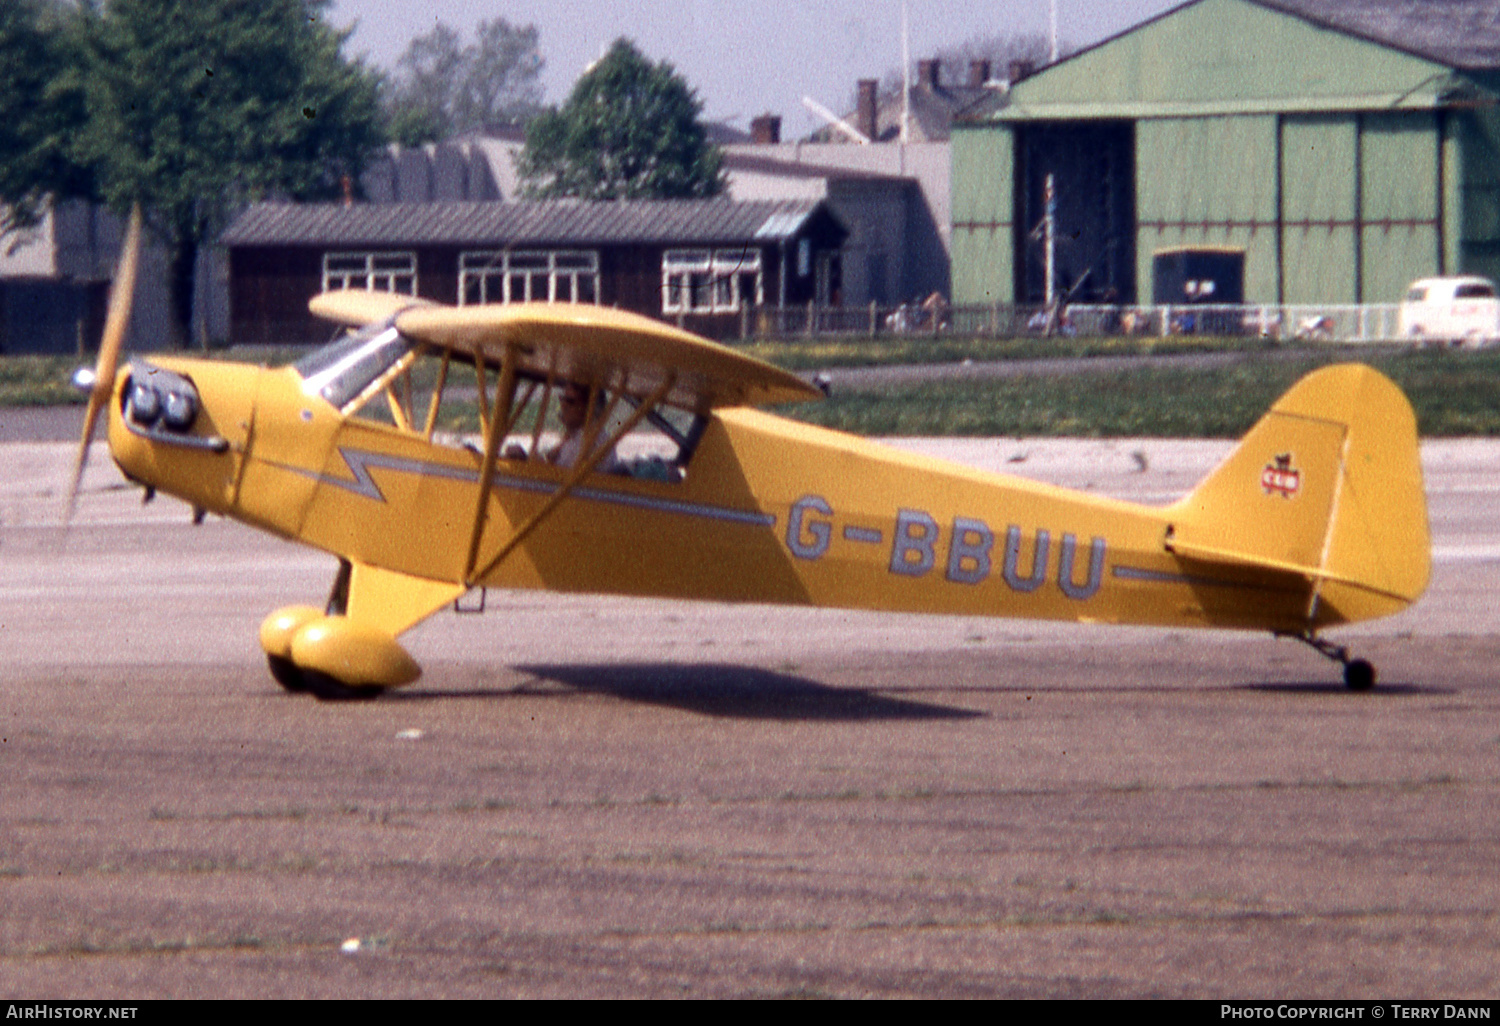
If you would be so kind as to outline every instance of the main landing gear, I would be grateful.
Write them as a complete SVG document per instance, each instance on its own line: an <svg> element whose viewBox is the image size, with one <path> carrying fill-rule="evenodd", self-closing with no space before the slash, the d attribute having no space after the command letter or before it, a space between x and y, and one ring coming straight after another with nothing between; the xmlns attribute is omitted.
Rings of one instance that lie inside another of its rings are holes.
<svg viewBox="0 0 1500 1026"><path fill-rule="evenodd" d="M1279 636L1288 637L1306 644L1327 658L1342 663L1344 670L1344 680L1347 687L1354 691L1366 691L1372 689L1376 680L1376 669L1370 662L1364 659L1351 658L1349 649L1345 646L1337 645L1308 632L1301 634L1288 634Z"/></svg>
<svg viewBox="0 0 1500 1026"><path fill-rule="evenodd" d="M274 611L261 624L260 639L271 675L282 688L292 693L309 693L324 701L367 700L378 696L384 689L410 683L420 675L420 669L392 636L374 626L351 621L346 617L351 566L343 561L326 607L290 606Z"/></svg>
<svg viewBox="0 0 1500 1026"><path fill-rule="evenodd" d="M275 681L288 692L296 694L308 693L324 701L355 701L368 700L378 697L384 689L378 686L349 685L326 673L299 666L289 657L267 654L268 669Z"/></svg>

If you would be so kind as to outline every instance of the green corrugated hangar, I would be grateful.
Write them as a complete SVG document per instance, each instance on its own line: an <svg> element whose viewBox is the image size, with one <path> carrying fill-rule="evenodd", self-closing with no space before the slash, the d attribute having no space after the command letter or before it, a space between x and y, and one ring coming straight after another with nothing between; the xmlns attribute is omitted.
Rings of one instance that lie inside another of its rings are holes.
<svg viewBox="0 0 1500 1026"><path fill-rule="evenodd" d="M955 304L1040 303L1044 295L1044 188L1049 175L1056 188L1056 282L1076 302L1179 302L1184 257L1242 267L1242 281L1219 281L1215 299L1278 304L1396 303L1414 278L1439 274L1500 274L1500 0L1194 0L1023 79L953 127L952 278Z"/></svg>

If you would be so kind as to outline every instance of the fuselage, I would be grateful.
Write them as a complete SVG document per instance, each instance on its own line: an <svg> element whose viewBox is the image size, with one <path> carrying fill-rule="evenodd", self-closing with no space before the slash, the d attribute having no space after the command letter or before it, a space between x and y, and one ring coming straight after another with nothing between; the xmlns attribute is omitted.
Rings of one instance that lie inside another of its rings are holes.
<svg viewBox="0 0 1500 1026"><path fill-rule="evenodd" d="M111 453L128 477L200 507L365 565L427 580L497 587L1116 623L1196 625L1299 631L1308 626L1310 584L1303 578L1250 567L1192 565L1164 547L1176 509L1140 506L949 464L744 407L711 413L679 480L648 480L600 472L587 476L517 548L479 578L465 581L467 551L476 516L482 455L470 446L437 442L419 432L346 414L313 392L295 368L269 369L211 361L159 358L150 365L192 381L202 406L191 431L177 436L133 422L120 388L144 363L122 370L109 422ZM540 460L500 459L496 465L480 547L479 568L563 485L568 472Z"/></svg>

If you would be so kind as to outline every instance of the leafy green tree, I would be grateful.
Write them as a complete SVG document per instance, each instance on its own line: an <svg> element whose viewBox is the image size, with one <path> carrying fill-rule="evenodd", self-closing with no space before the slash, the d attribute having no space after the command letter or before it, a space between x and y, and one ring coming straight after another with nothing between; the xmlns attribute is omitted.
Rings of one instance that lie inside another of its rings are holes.
<svg viewBox="0 0 1500 1026"><path fill-rule="evenodd" d="M593 199L699 198L720 194L724 187L722 151L709 142L699 118L702 106L695 93L667 62L652 65L629 41L622 38L579 79L564 107L537 115L528 126L525 145L517 161L526 194L535 198L574 197Z"/></svg>
<svg viewBox="0 0 1500 1026"><path fill-rule="evenodd" d="M464 45L455 31L439 22L430 34L414 38L398 62L387 100L392 138L404 145L416 145L496 124L515 124L527 120L540 109L542 60L538 50L538 31L534 25L513 26L503 18L479 22L474 43Z"/></svg>
<svg viewBox="0 0 1500 1026"><path fill-rule="evenodd" d="M89 115L78 140L78 156L94 170L102 198L121 211L139 201L168 253L170 301L179 344L190 336L196 257L239 203L275 195L304 200L332 196L360 173L366 160L383 143L376 73L340 55L346 36L325 22L328 0L110 0L105 8L84 7L89 47L84 79Z"/></svg>
<svg viewBox="0 0 1500 1026"><path fill-rule="evenodd" d="M78 66L80 35L76 11L51 0L5 0L0 5L0 237L36 223L48 199L93 195L94 185L89 169L74 160L74 140L86 113Z"/></svg>

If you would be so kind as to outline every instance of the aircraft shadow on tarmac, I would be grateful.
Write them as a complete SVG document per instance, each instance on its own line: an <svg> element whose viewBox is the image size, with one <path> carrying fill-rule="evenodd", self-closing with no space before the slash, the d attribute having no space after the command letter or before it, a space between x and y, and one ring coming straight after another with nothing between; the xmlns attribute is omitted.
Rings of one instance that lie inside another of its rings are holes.
<svg viewBox="0 0 1500 1026"><path fill-rule="evenodd" d="M514 667L536 678L521 688L502 692L507 696L544 694L548 682L581 692L613 696L621 700L668 706L711 716L792 721L844 721L962 719L986 715L977 711L891 697L870 689L828 686L808 679L755 667L710 664L702 665L642 663L614 665L535 665Z"/></svg>

